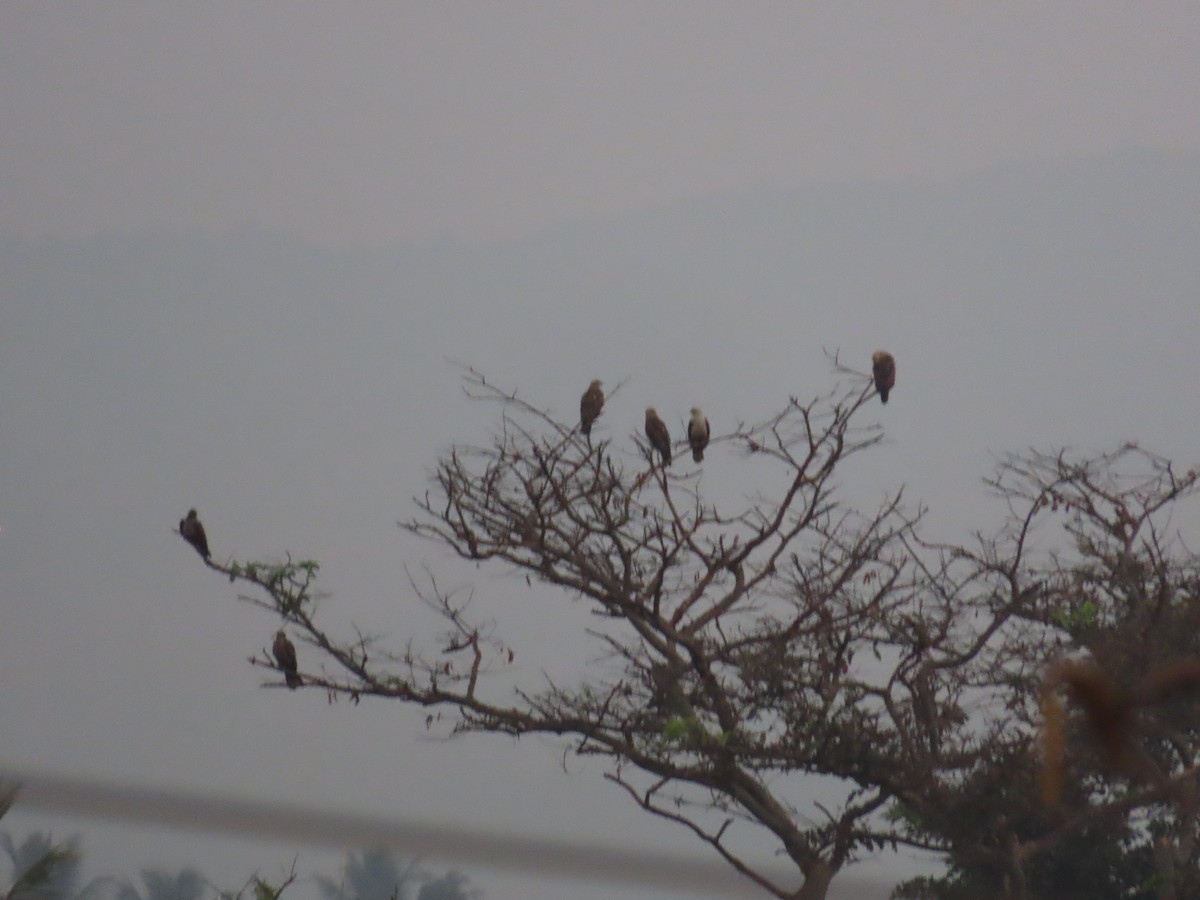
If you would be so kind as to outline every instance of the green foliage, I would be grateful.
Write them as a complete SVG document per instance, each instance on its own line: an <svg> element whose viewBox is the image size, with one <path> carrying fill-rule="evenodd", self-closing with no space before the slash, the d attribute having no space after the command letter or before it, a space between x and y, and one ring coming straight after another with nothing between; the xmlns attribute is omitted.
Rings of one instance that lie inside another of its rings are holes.
<svg viewBox="0 0 1200 900"><path fill-rule="evenodd" d="M700 747L708 736L704 726L698 717L693 716L676 716L669 719L664 723L662 735L666 743L688 748L695 748ZM722 735L713 739L723 744L726 737Z"/></svg>
<svg viewBox="0 0 1200 900"><path fill-rule="evenodd" d="M403 864L394 854L382 849L374 849L357 854L353 852L347 854L340 883L321 877L317 879L322 895L330 900L402 900L407 897L411 887L423 877L415 863Z"/></svg>
<svg viewBox="0 0 1200 900"><path fill-rule="evenodd" d="M884 818L891 823L904 824L911 830L919 831L921 827L920 816L911 806L901 802L895 802L884 811Z"/></svg>
<svg viewBox="0 0 1200 900"><path fill-rule="evenodd" d="M250 886L253 892L253 896L254 900L279 900L284 888L283 886L274 886L260 877L256 876L252 879Z"/></svg>
<svg viewBox="0 0 1200 900"><path fill-rule="evenodd" d="M55 843L50 835L38 832L30 835L20 844L15 844L9 834L0 835L0 844L11 861L13 881L5 896L7 900L22 900L26 898L47 897L65 898L74 895L79 878L80 856L75 840Z"/></svg>
<svg viewBox="0 0 1200 900"><path fill-rule="evenodd" d="M1158 897L1151 854L1146 845L1132 845L1121 827L1094 825L1072 834L1056 847L1031 859L1024 873L1025 886L1023 895L1006 886L1008 875L1004 866L952 860L947 875L914 877L892 891L892 900L997 900L1012 896L1022 896L1032 900L1154 900Z"/></svg>
<svg viewBox="0 0 1200 900"><path fill-rule="evenodd" d="M667 720L663 728L663 736L666 741L671 742L681 742L688 735L689 729L688 721L681 717L674 717Z"/></svg>
<svg viewBox="0 0 1200 900"><path fill-rule="evenodd" d="M414 861L406 863L394 853L385 849L375 849L357 853L351 852L347 854L340 883L318 876L317 882L323 896L329 900L469 900L480 895L470 887L467 877L455 871L436 879Z"/></svg>
<svg viewBox="0 0 1200 900"><path fill-rule="evenodd" d="M0 846L9 858L12 879L7 890L0 890L0 900L85 900L102 890L102 896L122 900L279 900L296 879L295 868L278 886L255 874L237 891L221 891L196 869L186 868L177 873L153 869L140 870L140 888L130 881L111 878L96 879L78 891L82 856L77 837L56 843L51 836L37 831L18 843L7 833L0 833ZM472 900L482 894L469 886L468 877L453 870L437 879L414 862L406 863L390 851L382 849L347 855L340 884L319 876L316 880L324 896L333 900L415 900L433 900ZM0 783L0 819L10 810L19 792L17 787Z"/></svg>
<svg viewBox="0 0 1200 900"><path fill-rule="evenodd" d="M64 898L76 896L80 870L80 854L76 838L56 843L51 835L35 832L17 844L9 833L0 834L0 844L10 861L12 882L4 895L5 900L22 900L47 897ZM0 818L7 814L17 797L18 789L15 785L0 785ZM84 889L83 896L94 884Z"/></svg>
<svg viewBox="0 0 1200 900"><path fill-rule="evenodd" d="M1086 599L1075 607L1071 608L1053 610L1050 615L1052 622L1059 627L1070 633L1075 633L1096 628L1099 622L1100 610L1096 603L1090 599Z"/></svg>

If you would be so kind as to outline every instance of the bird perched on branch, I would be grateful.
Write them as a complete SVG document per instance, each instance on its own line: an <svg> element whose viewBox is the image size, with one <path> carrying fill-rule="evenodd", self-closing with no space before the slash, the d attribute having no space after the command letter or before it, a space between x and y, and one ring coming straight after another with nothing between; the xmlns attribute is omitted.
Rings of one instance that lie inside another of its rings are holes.
<svg viewBox="0 0 1200 900"><path fill-rule="evenodd" d="M581 431L585 437L589 438L592 425L602 412L605 399L601 386L602 382L598 379L592 381L582 396L580 403L580 411Z"/></svg>
<svg viewBox="0 0 1200 900"><path fill-rule="evenodd" d="M692 450L693 460L698 463L703 461L704 449L708 446L710 435L710 427L708 421L699 408L693 407L691 411L691 416L687 428L687 437Z"/></svg>
<svg viewBox="0 0 1200 900"><path fill-rule="evenodd" d="M645 433L653 449L661 454L664 467L669 465L671 461L671 441L667 427L654 408L648 407L645 414Z"/></svg>
<svg viewBox="0 0 1200 900"><path fill-rule="evenodd" d="M1065 739L1064 716L1057 694L1060 686L1082 711L1087 730L1102 760L1110 770L1136 781L1163 786L1167 779L1139 742L1145 733L1138 720L1139 712L1200 688L1200 658L1185 658L1159 665L1130 690L1120 686L1096 662L1070 660L1058 663L1049 669L1042 689L1044 767L1042 777L1043 795L1050 804L1056 803L1061 790Z"/></svg>
<svg viewBox="0 0 1200 900"><path fill-rule="evenodd" d="M210 560L210 553L204 528L198 517L197 512L194 508L189 510L186 517L179 522L179 531L183 538L188 541L205 560Z"/></svg>
<svg viewBox="0 0 1200 900"><path fill-rule="evenodd" d="M895 361L892 355L886 351L878 350L872 356L874 384L880 395L882 403L887 404L889 394L895 383Z"/></svg>
<svg viewBox="0 0 1200 900"><path fill-rule="evenodd" d="M298 663L295 648L282 629L276 633L272 648L272 652L279 667L283 672L288 689L294 690L303 684L302 680L298 672Z"/></svg>

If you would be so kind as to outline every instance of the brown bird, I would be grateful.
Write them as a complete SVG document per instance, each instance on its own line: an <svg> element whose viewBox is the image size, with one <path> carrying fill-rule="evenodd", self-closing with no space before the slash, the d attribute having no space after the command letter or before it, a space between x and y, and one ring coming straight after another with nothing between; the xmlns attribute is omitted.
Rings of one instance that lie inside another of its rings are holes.
<svg viewBox="0 0 1200 900"><path fill-rule="evenodd" d="M211 557L204 528L197 515L195 508L189 510L186 517L179 522L179 531L183 538L189 542L206 561Z"/></svg>
<svg viewBox="0 0 1200 900"><path fill-rule="evenodd" d="M889 394L895 383L895 361L891 354L885 351L878 350L872 356L874 384L880 395L882 403L887 404Z"/></svg>
<svg viewBox="0 0 1200 900"><path fill-rule="evenodd" d="M581 430L585 437L589 437L592 425L602 412L605 399L601 386L602 382L598 379L592 381L582 396L580 403L580 412Z"/></svg>
<svg viewBox="0 0 1200 900"><path fill-rule="evenodd" d="M1043 737L1045 764L1042 778L1044 796L1051 803L1056 802L1062 786L1065 748L1064 717L1056 696L1057 687L1064 686L1067 694L1082 711L1091 738L1108 768L1133 780L1159 785L1166 784L1163 772L1138 743L1143 731L1138 722L1138 712L1200 687L1200 659L1186 658L1158 666L1130 691L1120 687L1093 661L1065 661L1052 666L1044 683L1042 703L1045 722Z"/></svg>
<svg viewBox="0 0 1200 900"><path fill-rule="evenodd" d="M670 465L671 459L671 441L667 427L658 415L654 407L646 408L645 419L645 433L653 449L661 454L664 466Z"/></svg>
<svg viewBox="0 0 1200 900"><path fill-rule="evenodd" d="M710 434L710 427L708 421L699 408L693 407L691 411L691 416L687 428L687 437L692 450L693 460L698 463L703 461L703 453L709 442Z"/></svg>
<svg viewBox="0 0 1200 900"><path fill-rule="evenodd" d="M293 690L302 685L302 680L298 672L298 665L295 647L287 637L284 631L280 630L276 634L272 648L272 652L279 667L283 672L287 686Z"/></svg>
<svg viewBox="0 0 1200 900"><path fill-rule="evenodd" d="M1061 665L1059 677L1066 687L1069 695L1083 711L1085 720L1094 740L1108 763L1117 771L1128 773L1133 769L1132 723L1135 710L1133 698L1116 686L1109 677L1094 664L1078 662L1068 662Z"/></svg>

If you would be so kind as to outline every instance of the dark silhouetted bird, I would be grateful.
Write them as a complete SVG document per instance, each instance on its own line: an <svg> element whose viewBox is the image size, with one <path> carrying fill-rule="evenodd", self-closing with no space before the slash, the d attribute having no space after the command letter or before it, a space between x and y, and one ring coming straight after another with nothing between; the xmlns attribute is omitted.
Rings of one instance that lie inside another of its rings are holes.
<svg viewBox="0 0 1200 900"><path fill-rule="evenodd" d="M887 404L889 394L895 383L895 361L891 354L880 350L874 353L872 357L874 383L883 404Z"/></svg>
<svg viewBox="0 0 1200 900"><path fill-rule="evenodd" d="M302 680L298 672L298 665L295 647L287 637L284 631L280 630L276 634L272 648L272 652L279 667L284 673L286 683L289 688L294 690L303 684Z"/></svg>
<svg viewBox="0 0 1200 900"><path fill-rule="evenodd" d="M664 467L671 463L671 440L666 426L652 406L645 411L645 433L653 449L661 454Z"/></svg>
<svg viewBox="0 0 1200 900"><path fill-rule="evenodd" d="M210 554L206 534L203 526L198 518L195 508L189 510L186 517L179 522L179 532L197 551L206 561L210 558Z"/></svg>
<svg viewBox="0 0 1200 900"><path fill-rule="evenodd" d="M691 411L691 416L687 428L687 437L692 450L693 460L698 463L703 461L704 451L709 442L710 434L710 427L708 421L699 408L693 407Z"/></svg>
<svg viewBox="0 0 1200 900"><path fill-rule="evenodd" d="M605 399L601 386L602 382L594 379L581 397L580 406L580 412L581 430L584 435L589 438L592 425L602 412Z"/></svg>

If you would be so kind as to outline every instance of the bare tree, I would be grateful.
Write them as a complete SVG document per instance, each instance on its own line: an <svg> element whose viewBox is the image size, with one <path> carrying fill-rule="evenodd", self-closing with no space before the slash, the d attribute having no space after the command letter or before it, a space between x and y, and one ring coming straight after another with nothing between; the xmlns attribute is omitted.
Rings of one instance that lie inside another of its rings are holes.
<svg viewBox="0 0 1200 900"><path fill-rule="evenodd" d="M1172 591L1181 590L1182 568L1167 561L1154 517L1194 489L1195 473L1177 480L1166 463L1149 456L1159 478L1116 492L1103 479L1130 451L1083 465L1039 455L1007 461L991 484L1010 506L1011 522L1001 534L966 545L929 543L916 534L921 512L905 510L899 489L866 515L848 507L835 480L850 458L876 447L882 432L853 422L873 394L869 375L854 373L854 385L805 403L794 398L776 415L711 440L764 463L773 487L731 512L706 501L695 472L655 466L639 437L637 453L586 439L576 428L472 372L466 380L469 395L499 404L501 419L490 445L453 448L439 460L432 487L405 528L495 571L523 574L530 589L582 600L596 617L587 634L608 659L576 684L509 685L487 673L512 659L507 642L432 576L412 590L444 618L447 633L436 649L387 650L365 636L340 641L317 622L314 562L208 564L262 590L245 599L278 615L329 664L317 672L301 658L305 687L356 700L369 694L449 712L452 732L563 735L575 753L607 760L607 777L645 810L690 830L747 878L777 898L822 899L835 873L868 852L905 843L996 867L1009 896L1027 896L1027 862L1096 818L1151 808L1180 783L1189 735L1159 779L1139 785L1135 798L1107 796L1102 779L1071 785L1070 807L1045 805L1031 788L1022 796L1026 818L999 811L989 822L961 815L970 798L1011 771L1036 773L1043 674L1069 648L1093 649L1078 628L1088 590L1115 604L1134 583L1079 580L1102 561L1128 567L1132 548L1150 559L1144 578L1162 569ZM1064 525L1080 556L1068 559L1048 540L1043 559L1034 560L1034 525L1068 506L1075 517ZM753 833L767 833L796 874L785 884L744 851ZM1103 524L1111 538L1098 544L1091 532ZM265 649L253 663L276 668Z"/></svg>

